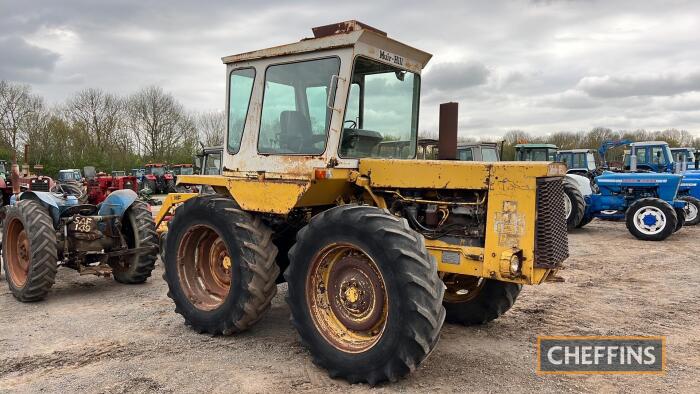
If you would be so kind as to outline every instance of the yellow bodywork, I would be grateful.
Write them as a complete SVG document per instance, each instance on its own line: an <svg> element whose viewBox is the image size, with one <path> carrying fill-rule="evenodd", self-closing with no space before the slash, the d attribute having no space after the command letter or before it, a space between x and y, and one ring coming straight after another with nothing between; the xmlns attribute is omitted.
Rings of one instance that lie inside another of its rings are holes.
<svg viewBox="0 0 700 394"><path fill-rule="evenodd" d="M383 196L401 189L462 190L488 190L487 217L484 247L450 244L443 241L426 239L427 250L436 258L439 272L463 274L525 284L540 284L552 275L554 270L534 267L534 253L536 210L536 180L541 177L563 176L567 168L561 164L532 162L526 163L504 162L488 163L456 161L361 159L357 170L319 168L307 177L278 174L229 172L224 175L180 175L178 184L209 185L220 193L226 190L244 210L285 215L295 208L338 204L350 201L361 191L363 201L386 209ZM173 206L193 197L192 192L168 195L156 221L160 223ZM508 269L510 259L515 253L522 259L522 274L514 278Z"/></svg>

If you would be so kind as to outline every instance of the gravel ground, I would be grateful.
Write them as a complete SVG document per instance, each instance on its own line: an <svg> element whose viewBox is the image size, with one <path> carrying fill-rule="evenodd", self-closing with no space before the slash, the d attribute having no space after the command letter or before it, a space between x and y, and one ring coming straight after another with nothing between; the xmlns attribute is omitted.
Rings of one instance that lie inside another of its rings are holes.
<svg viewBox="0 0 700 394"><path fill-rule="evenodd" d="M700 228L686 228L662 243L645 243L634 239L621 223L596 221L570 236L571 256L562 275L567 282L525 287L513 309L496 321L481 327L444 326L438 347L416 372L398 383L379 386L373 390L384 392L476 391L480 392L657 391L697 392L700 367L700 298L697 285L700 272L695 250ZM234 337L213 337L197 334L185 327L182 318L174 313L159 266L145 285L127 286L94 276L80 277L70 269L60 269L55 287L44 302L25 305L14 300L4 282L0 288L0 392L210 392L363 392L371 390L367 385L351 385L331 378L311 363L308 353L298 342L289 321L289 311L283 299L287 286L281 285L270 311L252 330ZM536 376L536 335L668 335L667 374L661 375L606 376Z"/></svg>

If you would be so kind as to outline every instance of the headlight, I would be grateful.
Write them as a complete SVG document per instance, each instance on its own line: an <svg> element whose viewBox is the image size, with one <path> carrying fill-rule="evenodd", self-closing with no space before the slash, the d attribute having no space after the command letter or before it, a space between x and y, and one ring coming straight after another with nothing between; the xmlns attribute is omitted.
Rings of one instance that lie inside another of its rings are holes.
<svg viewBox="0 0 700 394"><path fill-rule="evenodd" d="M567 171L568 170L566 165L562 163L550 163L548 166L548 171L547 175L550 176L562 176L566 175Z"/></svg>
<svg viewBox="0 0 700 394"><path fill-rule="evenodd" d="M522 263L520 258L519 255L515 254L511 256L510 261L510 272L515 275L519 275L522 267Z"/></svg>

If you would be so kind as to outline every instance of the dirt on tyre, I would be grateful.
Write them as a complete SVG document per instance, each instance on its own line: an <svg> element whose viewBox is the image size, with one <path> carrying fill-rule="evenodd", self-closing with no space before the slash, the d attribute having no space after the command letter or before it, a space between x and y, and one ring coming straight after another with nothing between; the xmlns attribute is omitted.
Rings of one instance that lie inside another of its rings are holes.
<svg viewBox="0 0 700 394"><path fill-rule="evenodd" d="M296 243L289 252L290 265L285 273L288 289L287 299L291 312L291 321L301 337L301 341L310 351L315 364L327 370L331 377L345 379L351 383L366 382L372 385L388 380L395 381L415 369L430 353L436 345L445 316L442 300L444 288L437 274L437 264L427 251L423 236L411 229L406 220L392 215L388 211L369 206L343 205L320 213L297 233Z"/></svg>
<svg viewBox="0 0 700 394"><path fill-rule="evenodd" d="M685 211L685 219L684 226L694 226L700 223L700 199L690 196L683 196L678 199L688 202Z"/></svg>
<svg viewBox="0 0 700 394"><path fill-rule="evenodd" d="M638 239L648 241L660 241L665 239L676 231L678 220L676 212L670 204L663 200L656 198L643 198L636 201L630 205L626 212L626 225L630 233Z"/></svg>
<svg viewBox="0 0 700 394"><path fill-rule="evenodd" d="M577 228L583 219L585 214L586 204L583 196L575 183L566 178L563 180L564 196L564 202L567 225L567 229L570 230Z"/></svg>
<svg viewBox="0 0 700 394"><path fill-rule="evenodd" d="M471 276L455 274L444 274L443 278L446 288L443 303L446 310L446 322L467 325L478 325L487 323L501 316L513 306L521 290L522 286L518 284L493 280Z"/></svg>
<svg viewBox="0 0 700 394"><path fill-rule="evenodd" d="M122 233L129 249L140 248L151 248L148 250L137 254L133 254L121 257L117 260L110 263L114 279L118 282L126 284L137 284L144 283L151 275L151 273L154 268L158 253L158 237L156 231L155 223L151 212L146 203L139 200L135 200L125 213L122 225Z"/></svg>
<svg viewBox="0 0 700 394"><path fill-rule="evenodd" d="M7 282L14 297L23 302L32 302L44 299L55 281L58 257L56 239L56 235L51 218L46 208L36 201L24 200L13 206L5 207L6 215L3 222L3 247L2 254Z"/></svg>
<svg viewBox="0 0 700 394"><path fill-rule="evenodd" d="M228 335L244 331L258 321L268 309L277 289L275 281L280 271L275 262L277 250L271 240L272 233L259 218L239 209L232 199L219 196L194 197L178 207L169 226L168 234L165 240L165 279L169 287L168 296L175 302L175 311L184 317L185 323L198 332L216 335Z"/></svg>

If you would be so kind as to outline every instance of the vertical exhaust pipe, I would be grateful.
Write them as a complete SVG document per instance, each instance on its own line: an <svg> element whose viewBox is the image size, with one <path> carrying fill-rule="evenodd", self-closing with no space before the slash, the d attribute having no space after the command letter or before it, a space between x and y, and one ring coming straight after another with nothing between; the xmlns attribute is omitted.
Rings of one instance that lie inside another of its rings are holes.
<svg viewBox="0 0 700 394"><path fill-rule="evenodd" d="M439 129L438 156L439 160L457 160L457 145L458 123L458 103L454 102L449 102L447 103L440 104L439 117Z"/></svg>

